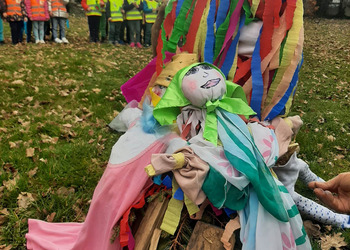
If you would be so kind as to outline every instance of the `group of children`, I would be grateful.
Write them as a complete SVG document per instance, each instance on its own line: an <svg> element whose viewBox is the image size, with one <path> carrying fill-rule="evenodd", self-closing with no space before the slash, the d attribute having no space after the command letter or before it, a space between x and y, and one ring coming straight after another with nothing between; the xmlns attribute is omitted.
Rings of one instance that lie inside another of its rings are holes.
<svg viewBox="0 0 350 250"><path fill-rule="evenodd" d="M108 37L108 41L109 43L117 46L124 42L124 34L125 26L127 29L127 41L131 47L135 47L142 48L141 41L141 27L144 26L144 46L148 48L151 44L151 30L152 26L155 21L159 7L163 1L161 0L107 0L106 4L103 0L82 0L81 4L85 11L88 19L90 38L90 42L100 42L99 35L101 32L101 40L103 43L106 39L106 33L104 32L106 28L105 24L108 23L109 30Z"/></svg>
<svg viewBox="0 0 350 250"><path fill-rule="evenodd" d="M51 19L52 25L52 39L57 43L69 43L65 35L65 28L68 14L66 6L70 0L0 0L0 14L2 19L0 19L0 43L4 43L3 34L3 19L9 23L11 31L12 44L22 43L23 39L23 33L26 24L27 32L27 42L30 42L31 33L32 29L36 43L45 43L44 38L44 24Z"/></svg>

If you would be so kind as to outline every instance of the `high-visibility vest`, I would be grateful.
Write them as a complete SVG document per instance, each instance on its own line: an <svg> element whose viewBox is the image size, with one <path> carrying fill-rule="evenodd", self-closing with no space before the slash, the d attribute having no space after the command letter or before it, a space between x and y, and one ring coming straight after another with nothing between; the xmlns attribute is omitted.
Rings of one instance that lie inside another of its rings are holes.
<svg viewBox="0 0 350 250"><path fill-rule="evenodd" d="M8 16L12 16L17 14L18 16L22 16L21 7L19 2L18 4L16 0L6 0L7 10L7 14Z"/></svg>
<svg viewBox="0 0 350 250"><path fill-rule="evenodd" d="M99 16L103 15L101 13L100 0L87 0L87 4L89 8L90 7L91 10L86 13L86 15L91 16Z"/></svg>
<svg viewBox="0 0 350 250"><path fill-rule="evenodd" d="M129 20L142 20L142 16L140 12L140 11L135 8L134 8L131 10L126 12L126 19ZM136 3L139 5L141 4L141 0L128 0L128 3L131 4L135 2Z"/></svg>
<svg viewBox="0 0 350 250"><path fill-rule="evenodd" d="M51 0L51 6L52 12L60 11L67 12L65 5L63 4L61 0Z"/></svg>
<svg viewBox="0 0 350 250"><path fill-rule="evenodd" d="M34 18L41 17L45 17L45 14L44 1L40 0L31 0L31 5L32 17Z"/></svg>
<svg viewBox="0 0 350 250"><path fill-rule="evenodd" d="M123 3L123 0L110 0L110 5L111 21L114 22L122 22L123 20L123 15L121 11Z"/></svg>
<svg viewBox="0 0 350 250"><path fill-rule="evenodd" d="M157 13L154 13L153 11L150 13L145 13L145 17L146 23L155 23L156 17L157 17ZM147 0L146 1L147 5L149 9L156 9L158 7L158 3L154 0L153 1Z"/></svg>

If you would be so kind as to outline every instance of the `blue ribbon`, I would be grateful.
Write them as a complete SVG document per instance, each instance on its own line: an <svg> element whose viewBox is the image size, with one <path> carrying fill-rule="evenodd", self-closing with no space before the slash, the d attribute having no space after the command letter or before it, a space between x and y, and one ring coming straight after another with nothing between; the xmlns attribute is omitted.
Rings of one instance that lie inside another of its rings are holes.
<svg viewBox="0 0 350 250"><path fill-rule="evenodd" d="M176 17L177 17L179 13L181 8L184 1L185 0L178 0L178 2L176 8Z"/></svg>
<svg viewBox="0 0 350 250"><path fill-rule="evenodd" d="M221 68L222 71L226 77L226 79L233 64L236 52L237 45L240 35L240 31L243 26L245 22L245 15L242 15L240 19L240 23L239 26L238 31L230 46L225 58L224 62Z"/></svg>
<svg viewBox="0 0 350 250"><path fill-rule="evenodd" d="M207 31L205 43L204 52L204 62L211 63L213 63L214 51L215 38L214 31L215 14L216 10L216 0L212 0L210 4L210 7L207 19Z"/></svg>
<svg viewBox="0 0 350 250"><path fill-rule="evenodd" d="M230 1L228 0L221 0L220 3L217 14L216 23L216 29L218 29L225 20L227 14L229 9L230 3Z"/></svg>
<svg viewBox="0 0 350 250"><path fill-rule="evenodd" d="M256 112L259 119L260 121L261 117L261 107L264 88L263 79L261 69L260 45L260 39L262 28L261 28L259 36L256 42L256 45L253 52L251 64L252 84L252 93L250 105L252 109Z"/></svg>

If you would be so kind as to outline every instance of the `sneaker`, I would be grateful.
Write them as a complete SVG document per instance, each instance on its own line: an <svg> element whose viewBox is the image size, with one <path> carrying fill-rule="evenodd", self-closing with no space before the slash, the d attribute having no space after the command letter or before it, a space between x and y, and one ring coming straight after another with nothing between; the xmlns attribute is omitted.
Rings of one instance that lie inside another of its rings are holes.
<svg viewBox="0 0 350 250"><path fill-rule="evenodd" d="M138 41L136 45L138 48L142 48L143 47Z"/></svg>
<svg viewBox="0 0 350 250"><path fill-rule="evenodd" d="M135 43L133 41L130 45L130 47L134 48L135 47Z"/></svg>
<svg viewBox="0 0 350 250"><path fill-rule="evenodd" d="M125 42L123 40L119 40L118 43L121 45L125 45Z"/></svg>
<svg viewBox="0 0 350 250"><path fill-rule="evenodd" d="M55 38L54 41L56 43L62 43L62 40L58 38Z"/></svg>
<svg viewBox="0 0 350 250"><path fill-rule="evenodd" d="M63 43L68 44L70 42L64 37L61 39Z"/></svg>
<svg viewBox="0 0 350 250"><path fill-rule="evenodd" d="M45 41L43 40L38 41L42 44L45 44Z"/></svg>
<svg viewBox="0 0 350 250"><path fill-rule="evenodd" d="M150 47L150 44L145 44L144 47L146 48Z"/></svg>
<svg viewBox="0 0 350 250"><path fill-rule="evenodd" d="M38 44L40 43L40 40L35 40L35 43Z"/></svg>

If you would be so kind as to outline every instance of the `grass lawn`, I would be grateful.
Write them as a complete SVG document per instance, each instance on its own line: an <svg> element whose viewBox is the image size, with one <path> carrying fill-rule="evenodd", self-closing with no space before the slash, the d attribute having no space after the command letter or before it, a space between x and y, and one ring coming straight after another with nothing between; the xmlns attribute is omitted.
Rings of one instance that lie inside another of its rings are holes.
<svg viewBox="0 0 350 250"><path fill-rule="evenodd" d="M111 148L121 135L109 130L106 126L125 105L125 101L120 91L120 86L127 80L142 69L151 59L151 49L132 49L126 46L116 47L105 44L88 44L87 20L82 17L71 17L67 37L71 43L67 45L50 43L42 45L30 44L19 46L10 46L10 33L8 24L4 23L6 44L0 47L0 243L0 249L5 248L21 249L25 247L25 240L24 236L27 231L27 218L33 218L56 222L84 221L94 189L107 163ZM305 25L304 65L300 74L299 85L291 115L298 114L302 116L304 125L298 135L297 140L301 147L300 157L309 163L312 170L323 178L328 179L341 172L350 171L349 141L350 135L350 103L349 99L350 81L350 34L348 30L350 20L306 19ZM346 241L350 244L350 232L340 230L330 230L323 226L321 230L323 235L333 235L339 231ZM298 190L307 197L315 198L308 189L298 184ZM313 239L314 249L320 248L319 239Z"/></svg>

